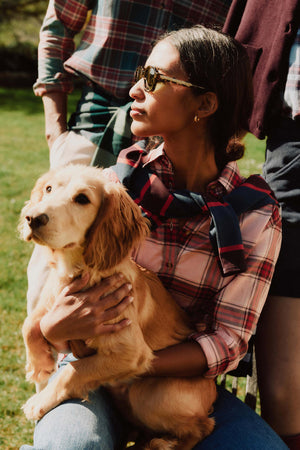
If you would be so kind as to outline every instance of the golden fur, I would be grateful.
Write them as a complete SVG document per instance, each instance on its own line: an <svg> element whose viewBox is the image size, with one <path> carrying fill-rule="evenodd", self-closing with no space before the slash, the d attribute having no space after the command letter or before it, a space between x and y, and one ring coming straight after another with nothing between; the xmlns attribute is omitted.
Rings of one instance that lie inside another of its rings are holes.
<svg viewBox="0 0 300 450"><path fill-rule="evenodd" d="M132 200L121 185L107 180L99 168L71 165L64 168L47 173L38 180L32 192L31 199L23 208L19 227L21 236L26 241L32 241L49 249L51 272L35 309L26 319L23 326L23 333L27 355L27 378L37 383L45 382L57 366L52 350L39 331L39 323L45 312L51 308L58 293L73 279L86 272L90 273L89 286L114 273L123 273L126 279L132 286L134 300L116 322L125 317L131 320L131 324L116 333L101 335L86 342L96 353L67 365L53 381L27 401L23 408L27 418L36 420L63 401L72 398L87 398L88 391L104 384L111 386L120 382L128 383L129 396L132 416L140 424L155 433L162 439L153 439L143 448L156 449L190 449L199 441L211 433L214 427L214 420L208 416L216 397L215 381L201 377L189 378L174 378L138 377L150 369L154 356L153 351L170 346L185 340L191 331L186 315L164 288L155 274L139 267L130 258L131 250L144 239L148 230L147 222L142 216L139 208ZM167 433L171 438L161 437Z"/></svg>

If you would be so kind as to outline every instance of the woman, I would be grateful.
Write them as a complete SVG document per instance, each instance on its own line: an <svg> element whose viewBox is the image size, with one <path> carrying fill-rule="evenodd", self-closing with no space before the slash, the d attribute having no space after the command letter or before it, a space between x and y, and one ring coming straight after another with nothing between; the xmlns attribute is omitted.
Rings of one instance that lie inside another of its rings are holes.
<svg viewBox="0 0 300 450"><path fill-rule="evenodd" d="M162 136L163 143L145 155L141 154L142 166L156 175L158 182L167 187L170 193L205 193L206 197L216 201L238 188L242 181L235 162L242 154L242 147L235 138L242 135L252 105L252 87L248 60L242 47L232 39L218 32L200 26L171 33L157 42L145 65L136 71L136 83L129 92L133 100L131 113L133 134L140 136ZM239 220L245 250L232 259L221 250L215 255L209 235L211 222L210 215L202 210L192 214L181 204L185 214L179 218L176 214L167 219L159 217L151 235L135 254L136 261L156 272L175 299L189 314L196 330L193 339L158 352L152 372L159 376L191 376L202 374L211 378L236 367L247 350L247 343L254 330L266 297L280 246L280 220L276 203L272 201L241 215ZM109 328L103 323L114 314L114 318L130 303L129 288L117 275L82 294L85 280L77 280L61 294L55 309L47 314L41 324L41 330L45 337L58 348L61 342L71 339L86 339L92 335L115 331L128 325L126 320ZM46 415L37 425L35 435L35 448L94 448L108 449L117 448L124 435L124 424L114 409L110 398L103 388L94 393L91 403L83 404L79 401L67 402ZM224 390L220 390L215 408L216 428L212 435L195 447L201 449L280 449L286 447L267 425L241 402ZM99 301L100 297L113 287L115 291ZM108 176L115 178L114 169L108 169Z"/></svg>

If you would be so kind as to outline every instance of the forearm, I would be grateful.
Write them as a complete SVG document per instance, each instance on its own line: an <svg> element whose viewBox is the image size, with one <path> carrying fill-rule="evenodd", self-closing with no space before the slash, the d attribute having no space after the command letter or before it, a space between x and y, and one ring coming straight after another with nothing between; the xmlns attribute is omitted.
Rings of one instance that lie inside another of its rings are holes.
<svg viewBox="0 0 300 450"><path fill-rule="evenodd" d="M199 344L193 340L188 342L184 342L162 350L155 352L156 358L153 363L151 375L160 376L176 376L189 377L202 375L208 370L206 357Z"/></svg>
<svg viewBox="0 0 300 450"><path fill-rule="evenodd" d="M50 92L43 95L42 99L43 101L45 116L45 134L50 150L56 138L67 130L67 94L62 92Z"/></svg>

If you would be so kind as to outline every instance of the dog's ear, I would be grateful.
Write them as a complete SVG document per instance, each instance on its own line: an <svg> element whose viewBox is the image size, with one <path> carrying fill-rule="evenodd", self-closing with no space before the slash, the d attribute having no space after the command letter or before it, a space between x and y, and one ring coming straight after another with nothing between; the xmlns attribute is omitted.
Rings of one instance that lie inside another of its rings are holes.
<svg viewBox="0 0 300 450"><path fill-rule="evenodd" d="M103 201L96 218L86 237L86 245L84 253L85 262L91 267L95 267L99 270L105 270L110 269L122 261L125 257L129 255L134 246L144 239L149 232L148 220L143 217L140 209L129 196L122 185L115 183L108 183L105 190Z"/></svg>

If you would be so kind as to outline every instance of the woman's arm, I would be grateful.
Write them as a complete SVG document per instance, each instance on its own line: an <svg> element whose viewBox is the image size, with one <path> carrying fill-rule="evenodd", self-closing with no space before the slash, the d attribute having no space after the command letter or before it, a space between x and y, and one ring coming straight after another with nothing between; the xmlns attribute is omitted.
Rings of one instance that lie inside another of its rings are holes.
<svg viewBox="0 0 300 450"><path fill-rule="evenodd" d="M131 288L130 284L124 284L124 280L121 274L107 278L93 288L82 291L89 278L78 279L65 288L58 297L53 307L41 320L40 326L43 336L59 351L64 352L68 347L68 340L85 340L91 337L107 333L114 333L129 325L130 321L125 319L115 324L105 324L105 322L115 318L122 313L133 300L130 294ZM191 340L156 352L156 358L152 367L151 375L160 376L198 376L207 370L206 358L199 344ZM106 295L107 291L112 293Z"/></svg>
<svg viewBox="0 0 300 450"><path fill-rule="evenodd" d="M196 332L193 337L202 348L207 358L208 366L207 377L213 377L236 368L242 357L246 354L249 340L255 331L258 320L266 299L280 249L281 239L281 220L277 206L267 205L259 210L250 212L244 216L241 226L247 261L247 268L245 272L228 278L224 278L214 299L214 320L210 330Z"/></svg>
<svg viewBox="0 0 300 450"><path fill-rule="evenodd" d="M153 363L150 375L161 376L169 376L190 377L202 375L208 370L206 357L200 345L194 341L187 341L155 352L156 358Z"/></svg>
<svg viewBox="0 0 300 450"><path fill-rule="evenodd" d="M73 281L68 287L64 288L56 300L53 307L42 319L40 323L41 332L46 339L55 347L57 351L65 351L68 346L67 342L71 340L85 340L92 337L103 334L116 332L130 324L129 320L125 319L115 324L104 323L119 316L133 300L131 294L131 287L128 283L124 283L124 279L121 274L117 274L101 281L98 285L83 291L89 276Z"/></svg>

